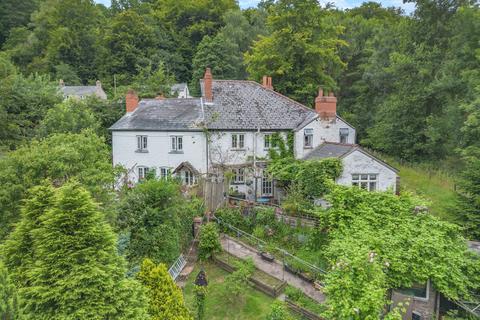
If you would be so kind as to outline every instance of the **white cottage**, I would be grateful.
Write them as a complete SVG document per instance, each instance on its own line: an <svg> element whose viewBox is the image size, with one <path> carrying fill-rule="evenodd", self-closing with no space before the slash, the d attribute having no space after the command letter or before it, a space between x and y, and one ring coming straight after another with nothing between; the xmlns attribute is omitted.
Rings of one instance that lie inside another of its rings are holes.
<svg viewBox="0 0 480 320"><path fill-rule="evenodd" d="M294 154L297 159L321 158L320 151L330 143L356 149L342 157L345 169L337 183L364 187L363 178L366 171L370 180L376 179L376 185L368 184L366 189L373 190L395 189L396 171L355 145L355 129L336 114L336 99L332 93L324 96L321 90L315 101L315 109L309 108L273 90L270 77L264 77L262 84L251 81L229 80L214 80L208 68L201 82L202 98L150 99L139 100L134 92L129 92L126 97L127 113L111 127L114 165L120 164L129 170L128 179L133 183L144 177L149 170L154 170L158 176L165 176L171 173L181 177L185 185L195 185L200 178L228 171L234 172L230 190L243 195L248 199L274 198L276 188L266 173L271 134L276 133L286 136L291 131L294 136Z"/></svg>

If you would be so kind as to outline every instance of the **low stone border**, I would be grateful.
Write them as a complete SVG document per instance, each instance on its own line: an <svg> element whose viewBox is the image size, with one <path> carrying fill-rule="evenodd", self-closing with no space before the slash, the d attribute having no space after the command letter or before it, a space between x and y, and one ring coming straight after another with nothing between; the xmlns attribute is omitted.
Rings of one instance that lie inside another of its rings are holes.
<svg viewBox="0 0 480 320"><path fill-rule="evenodd" d="M282 283L280 285L276 287L272 287L254 278L250 277L249 281L250 281L253 286L258 290L274 298L278 297L283 291L287 284L287 282L278 280ZM235 268L231 265L221 260L214 256L213 260L217 266L230 273L234 272Z"/></svg>
<svg viewBox="0 0 480 320"><path fill-rule="evenodd" d="M298 305L287 297L285 297L285 302L287 306L291 311L296 313L305 318L311 320L325 320L327 319L321 317L302 307Z"/></svg>

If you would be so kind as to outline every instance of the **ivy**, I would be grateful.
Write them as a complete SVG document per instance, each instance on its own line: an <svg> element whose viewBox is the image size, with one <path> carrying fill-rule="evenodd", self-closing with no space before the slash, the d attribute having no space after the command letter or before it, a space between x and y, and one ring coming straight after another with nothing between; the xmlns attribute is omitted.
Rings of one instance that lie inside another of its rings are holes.
<svg viewBox="0 0 480 320"><path fill-rule="evenodd" d="M387 288L411 287L413 283L422 283L430 279L435 288L450 299L468 299L471 293L480 291L480 259L469 250L458 226L441 220L421 210L418 204L420 200L408 194L403 194L399 197L387 192L369 192L355 188L336 186L327 197L332 206L328 211L318 211L320 219L320 228L326 235L325 254L331 267L326 279L327 304L329 308L328 317L332 319L377 319L382 307L387 301L385 297Z"/></svg>
<svg viewBox="0 0 480 320"><path fill-rule="evenodd" d="M289 186L294 181L303 196L310 199L319 197L327 192L330 188L331 182L341 175L342 169L342 164L340 160L335 158L329 158L321 160L315 160L301 161L290 158L280 158L272 161L269 165L268 169L270 174L276 179Z"/></svg>

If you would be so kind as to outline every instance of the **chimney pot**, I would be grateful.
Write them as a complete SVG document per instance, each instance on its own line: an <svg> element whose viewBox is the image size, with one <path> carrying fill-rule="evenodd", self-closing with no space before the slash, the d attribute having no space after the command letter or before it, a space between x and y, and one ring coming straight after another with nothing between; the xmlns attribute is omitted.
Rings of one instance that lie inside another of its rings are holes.
<svg viewBox="0 0 480 320"><path fill-rule="evenodd" d="M212 84L213 79L211 71L211 69L207 67L204 76L204 93L205 99L207 102L211 102L213 101L213 97Z"/></svg>
<svg viewBox="0 0 480 320"><path fill-rule="evenodd" d="M318 94L318 95L315 100L315 109L318 114L319 114L321 119L335 119L336 117L336 108L337 100L333 92L329 92L326 96L323 95L323 91L320 87Z"/></svg>
<svg viewBox="0 0 480 320"><path fill-rule="evenodd" d="M265 74L265 76L263 76L262 81L262 86L266 88L268 87L268 78Z"/></svg>
<svg viewBox="0 0 480 320"><path fill-rule="evenodd" d="M62 88L63 87L65 86L64 81L65 80L61 79L59 80L59 84Z"/></svg>
<svg viewBox="0 0 480 320"><path fill-rule="evenodd" d="M272 79L273 78L269 77L267 79L267 87L272 90L273 90Z"/></svg>
<svg viewBox="0 0 480 320"><path fill-rule="evenodd" d="M137 106L138 106L139 100L138 96L134 90L131 89L127 92L126 97L126 112L129 113L130 113L136 110Z"/></svg>
<svg viewBox="0 0 480 320"><path fill-rule="evenodd" d="M102 86L100 80L97 80L96 82L96 86L97 88L101 88Z"/></svg>

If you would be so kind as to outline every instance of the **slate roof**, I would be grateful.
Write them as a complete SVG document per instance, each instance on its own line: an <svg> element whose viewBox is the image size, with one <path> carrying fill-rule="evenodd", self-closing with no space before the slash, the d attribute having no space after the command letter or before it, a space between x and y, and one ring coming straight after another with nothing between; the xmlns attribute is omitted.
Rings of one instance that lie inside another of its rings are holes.
<svg viewBox="0 0 480 320"><path fill-rule="evenodd" d="M95 86L62 86L61 89L64 95L67 96L73 96L71 95L78 96L85 96L92 95L96 93L97 87Z"/></svg>
<svg viewBox="0 0 480 320"><path fill-rule="evenodd" d="M166 99L162 100L150 99L141 100L136 110L130 114L126 114L109 129L114 130L163 131L170 130L191 130L200 131L205 123L208 128L214 130L292 130L301 128L318 117L315 111L295 101L272 90L268 89L253 81L233 80L213 80L213 103L202 103L201 98L177 99Z"/></svg>
<svg viewBox="0 0 480 320"><path fill-rule="evenodd" d="M317 114L314 110L303 105L295 101L272 90L265 88L258 83L252 81L230 80L213 80L212 84L213 96L213 103L204 106L207 125L209 129L234 130L255 130L259 129L264 130L292 130L307 124L316 118ZM201 81L201 87L203 92L203 81Z"/></svg>
<svg viewBox="0 0 480 320"><path fill-rule="evenodd" d="M384 165L394 171L398 173L398 169L395 168L386 163L372 154L368 152L359 146L355 144L346 144L330 142L325 142L320 145L307 154L303 159L306 160L311 160L329 158L343 158L355 151L358 151L362 153Z"/></svg>
<svg viewBox="0 0 480 320"><path fill-rule="evenodd" d="M110 130L124 130L147 131L200 131L203 117L201 102L200 98L192 98L184 99L177 98L173 99L142 99L134 112L125 115L110 128Z"/></svg>
<svg viewBox="0 0 480 320"><path fill-rule="evenodd" d="M345 144L333 143L325 142L314 149L303 158L306 160L318 159L331 158L341 158L352 151L358 147L357 145L349 144Z"/></svg>

